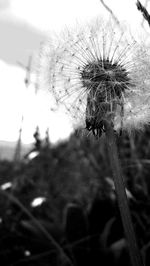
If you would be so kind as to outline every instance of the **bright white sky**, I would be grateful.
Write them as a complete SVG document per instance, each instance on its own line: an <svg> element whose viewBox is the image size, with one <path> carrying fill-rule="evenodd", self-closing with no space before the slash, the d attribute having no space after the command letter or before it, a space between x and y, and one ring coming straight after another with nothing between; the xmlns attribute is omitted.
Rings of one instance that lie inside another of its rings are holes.
<svg viewBox="0 0 150 266"><path fill-rule="evenodd" d="M28 143L33 141L33 133L37 125L39 125L42 136L48 126L49 128L51 142L54 142L61 138L66 138L72 129L71 124L69 124L67 117L60 113L54 113L50 111L50 104L48 96L41 92L36 96L35 95L33 86L26 88L24 83L25 73L23 69L8 60L14 60L19 61L26 65L27 59L28 61L27 55L31 55L32 50L39 48L39 42L37 39L32 47L23 47L19 54L18 50L22 48L17 48L13 41L14 38L18 44L22 42L15 30L15 36L11 30L2 48L0 43L0 51L3 47L3 55L0 55L0 123L1 127L0 134L0 140L6 140L13 141L18 139L18 132L20 127L22 114L24 115L23 130L23 141ZM69 27L77 21L80 22L90 19L98 15L109 16L108 12L104 9L99 0L17 0L0 0L0 20L4 23L16 23L12 25L23 25L35 28L35 32L41 35L41 40L43 39L42 34L48 33L52 31L58 32L65 26ZM125 20L133 27L137 27L142 20L142 17L139 11L137 11L134 0L106 0L105 2L111 7L119 20ZM8 57L6 61L3 56L5 52ZM26 58L26 63L22 56L23 53ZM27 40L28 35L24 36ZM24 31L22 30L21 34L23 35ZM140 2L144 4L144 0ZM5 31L5 36L8 34ZM9 39L11 36L12 42ZM0 29L0 35L2 30Z"/></svg>

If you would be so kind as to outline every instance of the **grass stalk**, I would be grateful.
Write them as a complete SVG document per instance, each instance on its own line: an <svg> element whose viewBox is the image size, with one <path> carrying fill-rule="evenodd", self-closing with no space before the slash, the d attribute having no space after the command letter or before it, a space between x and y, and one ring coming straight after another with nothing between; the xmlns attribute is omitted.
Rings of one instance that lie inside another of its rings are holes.
<svg viewBox="0 0 150 266"><path fill-rule="evenodd" d="M121 217L125 236L127 243L132 266L141 266L145 265L143 264L139 248L138 247L135 232L133 226L132 220L128 204L128 201L125 189L125 186L122 173L119 159L118 154L116 140L114 131L113 127L110 123L105 121L106 136L106 140L109 156L111 167L112 169L115 188L118 204Z"/></svg>
<svg viewBox="0 0 150 266"><path fill-rule="evenodd" d="M68 262L70 266L73 266L73 264L72 262L63 249L59 244L52 236L43 226L32 214L15 196L0 189L0 194L8 198L8 199L19 207L21 211L25 213L33 223L35 226L35 227L39 229L39 231L43 233L43 236L45 236L45 238L49 240L52 245L53 243L54 249L56 249L58 251L62 258L63 258ZM53 251L52 249L51 251Z"/></svg>

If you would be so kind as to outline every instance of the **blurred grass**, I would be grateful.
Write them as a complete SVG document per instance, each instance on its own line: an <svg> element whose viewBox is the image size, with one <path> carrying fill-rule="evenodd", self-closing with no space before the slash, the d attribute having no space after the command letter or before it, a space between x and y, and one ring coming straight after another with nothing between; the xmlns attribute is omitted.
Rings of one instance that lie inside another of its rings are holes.
<svg viewBox="0 0 150 266"><path fill-rule="evenodd" d="M0 161L0 185L10 181L13 185L4 191L0 190L0 258L5 265L80 265L86 262L86 265L99 265L98 262L102 265L123 265L127 265L128 257L126 249L126 245L118 212L111 174L105 142L104 136L98 141L91 136L86 136L79 130L74 133L68 141L60 143L56 146L49 145L49 146L42 145L39 149L39 153L34 159L30 160L26 158L17 165L9 161ZM150 182L149 178L150 162L150 127L147 127L144 132L140 132L128 137L124 132L122 137L117 139L122 166L127 188L130 193L129 201L134 224L138 240L146 265L149 265L150 222ZM46 200L40 205L33 208L31 204L34 199L43 196ZM73 232L81 232L78 236L73 234Z"/></svg>

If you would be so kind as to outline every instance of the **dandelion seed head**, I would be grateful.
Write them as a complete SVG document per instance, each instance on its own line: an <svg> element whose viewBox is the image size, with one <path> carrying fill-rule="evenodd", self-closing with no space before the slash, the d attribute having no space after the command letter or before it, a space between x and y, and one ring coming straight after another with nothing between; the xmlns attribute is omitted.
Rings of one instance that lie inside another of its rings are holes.
<svg viewBox="0 0 150 266"><path fill-rule="evenodd" d="M150 123L150 79L148 54L146 49L134 40L120 28L112 22L106 22L97 19L93 22L76 30L68 31L64 34L54 41L53 45L48 49L46 44L43 50L40 63L41 71L40 71L42 79L45 81L45 85L54 96L57 104L63 104L76 125L78 126L84 123L84 126L95 134L100 134L103 129L103 120L109 119L113 124L115 130L119 131L121 128L130 132L135 129L142 129L144 125Z"/></svg>

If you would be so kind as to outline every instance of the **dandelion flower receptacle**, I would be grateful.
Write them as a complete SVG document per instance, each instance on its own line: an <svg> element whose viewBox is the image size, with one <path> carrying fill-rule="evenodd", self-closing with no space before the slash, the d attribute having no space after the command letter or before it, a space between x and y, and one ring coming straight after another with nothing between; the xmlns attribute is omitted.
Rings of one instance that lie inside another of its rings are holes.
<svg viewBox="0 0 150 266"><path fill-rule="evenodd" d="M57 40L54 41L50 48L45 45L41 53L41 77L45 81L45 85L54 96L58 104L63 104L71 117L74 124L78 126L84 123L85 127L96 135L101 135L104 128L103 124L103 120L107 119L111 120L115 130L120 132L120 129L131 131L135 129L142 129L144 125L150 123L150 89L149 91L150 78L148 57L146 51L130 38L119 28L116 25L97 20L82 29L72 31L68 31Z"/></svg>

